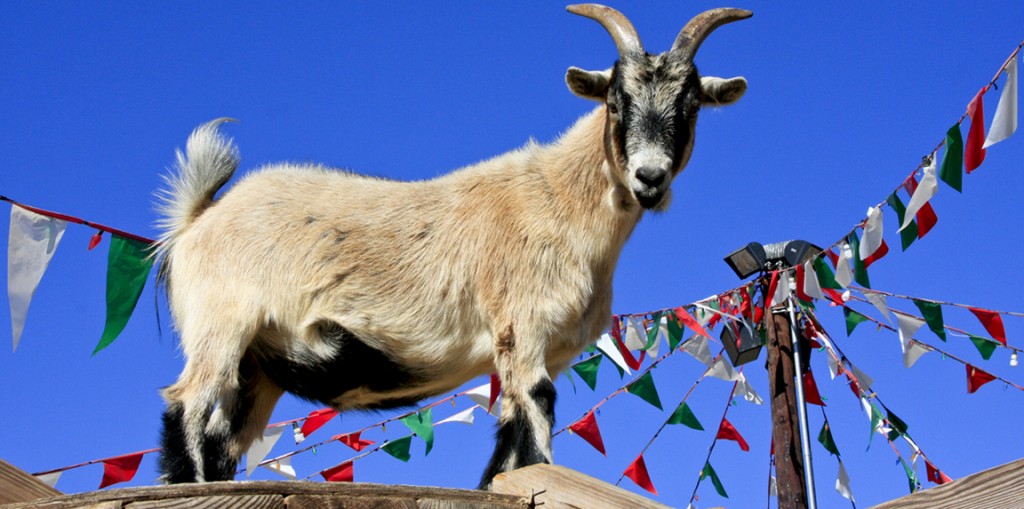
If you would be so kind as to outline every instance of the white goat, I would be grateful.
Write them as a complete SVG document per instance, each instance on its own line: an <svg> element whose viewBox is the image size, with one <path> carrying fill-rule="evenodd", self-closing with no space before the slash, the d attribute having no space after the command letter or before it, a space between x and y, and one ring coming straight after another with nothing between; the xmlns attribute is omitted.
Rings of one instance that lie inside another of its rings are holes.
<svg viewBox="0 0 1024 509"><path fill-rule="evenodd" d="M622 247L645 210L667 207L671 182L690 159L699 107L735 103L747 89L745 79L700 78L692 58L707 35L720 25L751 16L750 11L717 8L698 15L682 29L670 51L656 55L646 54L631 23L620 12L599 5L576 5L567 9L600 22L615 40L620 59L606 72L569 68L566 79L573 93L602 103L549 146L533 144L430 181L398 183L315 166L275 165L250 174L214 203L213 197L239 167L236 148L216 131L222 119L200 127L192 134L164 193L160 271L187 363L177 382L162 392L166 400L161 467L168 483L232 479L238 459L262 430L284 391L343 410L401 407L455 388L474 377L497 371L505 394L495 450L479 486L486 489L496 473L550 460L555 390L551 380L610 322L612 277Z"/></svg>

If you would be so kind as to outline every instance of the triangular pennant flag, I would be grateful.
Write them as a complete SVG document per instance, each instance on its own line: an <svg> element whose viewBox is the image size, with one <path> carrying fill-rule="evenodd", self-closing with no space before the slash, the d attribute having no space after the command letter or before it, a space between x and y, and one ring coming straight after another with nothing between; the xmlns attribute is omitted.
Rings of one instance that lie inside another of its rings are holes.
<svg viewBox="0 0 1024 509"><path fill-rule="evenodd" d="M870 292L864 292L864 296L882 315L889 324L892 325L892 320L887 305L886 299L884 295Z"/></svg>
<svg viewBox="0 0 1024 509"><path fill-rule="evenodd" d="M989 360L997 346L996 342L989 340L985 338L973 335L968 336L981 355L984 360Z"/></svg>
<svg viewBox="0 0 1024 509"><path fill-rule="evenodd" d="M912 215L909 222L905 223L906 209L896 192L889 195L886 201L897 213L898 222L900 225L907 224L899 230L901 241L901 248L905 252L909 247L918 237L918 231L917 224Z"/></svg>
<svg viewBox="0 0 1024 509"><path fill-rule="evenodd" d="M682 424L693 429L701 431L704 429L686 402L684 400L677 408L669 418L666 424Z"/></svg>
<svg viewBox="0 0 1024 509"><path fill-rule="evenodd" d="M945 152L939 174L941 180L951 187L959 192L962 192L963 162L963 142L959 122L950 127L945 136Z"/></svg>
<svg viewBox="0 0 1024 509"><path fill-rule="evenodd" d="M380 448L393 457L407 463L411 456L410 451L412 435L408 435L404 437L384 443Z"/></svg>
<svg viewBox="0 0 1024 509"><path fill-rule="evenodd" d="M1014 133L1017 127L1017 103L1018 97L1017 74L1017 61L1016 57L1009 61L1005 69L1007 75L996 111L989 129L988 135L983 146L985 148L1004 140Z"/></svg>
<svg viewBox="0 0 1024 509"><path fill-rule="evenodd" d="M849 477L841 461L839 463L839 470L835 488L840 495L854 503L856 503L850 487L850 482Z"/></svg>
<svg viewBox="0 0 1024 509"><path fill-rule="evenodd" d="M851 269L851 263L853 256L853 251L849 243L844 243L840 248L840 253L836 263L836 269L835 278L837 283L843 288L849 287L853 280L853 273Z"/></svg>
<svg viewBox="0 0 1024 509"><path fill-rule="evenodd" d="M595 390L596 386L598 369L602 358L602 354L595 354L595 355L581 362L572 365L572 369L579 375L591 390Z"/></svg>
<svg viewBox="0 0 1024 509"><path fill-rule="evenodd" d="M840 455L831 433L829 424L825 421L818 436L818 440L827 451L838 458Z"/></svg>
<svg viewBox="0 0 1024 509"><path fill-rule="evenodd" d="M928 480L936 484L942 485L952 481L952 479L945 475L942 471L937 468L929 461L925 459Z"/></svg>
<svg viewBox="0 0 1024 509"><path fill-rule="evenodd" d="M320 472L325 481L330 482L353 482L354 478L354 466L353 461L350 460Z"/></svg>
<svg viewBox="0 0 1024 509"><path fill-rule="evenodd" d="M474 412L476 408L481 408L477 405L464 410L440 421L435 424L438 425L452 422L453 423L458 423L470 425L474 424Z"/></svg>
<svg viewBox="0 0 1024 509"><path fill-rule="evenodd" d="M905 353L910 342L913 338L914 334L924 325L925 321L916 317L900 313L896 313L898 325L898 333L901 346L901 350Z"/></svg>
<svg viewBox="0 0 1024 509"><path fill-rule="evenodd" d="M749 445L734 426L725 418L723 418L716 436L716 439L732 440L737 442L741 450L748 452L749 450Z"/></svg>
<svg viewBox="0 0 1024 509"><path fill-rule="evenodd" d="M763 404L763 400L759 395L750 385L743 374L740 372L740 378L737 384L736 391L737 394L742 394L745 400L758 405Z"/></svg>
<svg viewBox="0 0 1024 509"><path fill-rule="evenodd" d="M967 114L971 120L971 124L965 145L964 154L964 163L966 171L969 174L982 164L986 155L986 151L983 147L985 138L984 115L983 97L988 88L988 84L982 88L970 102L967 108Z"/></svg>
<svg viewBox="0 0 1024 509"><path fill-rule="evenodd" d="M269 453L280 438L285 428L284 426L277 426L264 429L262 436L253 441L246 453L246 477L250 477L259 464Z"/></svg>
<svg viewBox="0 0 1024 509"><path fill-rule="evenodd" d="M496 373L493 372L489 374L489 394L487 407L485 407L489 412L493 410L502 390L500 376Z"/></svg>
<svg viewBox="0 0 1024 509"><path fill-rule="evenodd" d="M968 393L974 393L983 385L995 379L995 376L976 367L966 363L967 377Z"/></svg>
<svg viewBox="0 0 1024 509"><path fill-rule="evenodd" d="M626 333L624 343L627 349L632 351L644 349L647 343L646 332L643 327L641 318L629 315L626 319Z"/></svg>
<svg viewBox="0 0 1024 509"><path fill-rule="evenodd" d="M985 328L988 333L997 341L998 341L1006 347L1007 343L1004 325L998 312L970 307L969 310L975 315Z"/></svg>
<svg viewBox="0 0 1024 509"><path fill-rule="evenodd" d="M840 364L838 358L833 354L829 354L827 358L829 368L830 376L833 380L841 373L841 369Z"/></svg>
<svg viewBox="0 0 1024 509"><path fill-rule="evenodd" d="M870 430L868 449L870 446L875 432L880 430L883 421L883 417L881 413L873 403L866 400L867 399L862 399L862 403L867 407L866 409L870 416L871 420L871 432Z"/></svg>
<svg viewBox="0 0 1024 509"><path fill-rule="evenodd" d="M710 339L711 337L705 328L694 319L692 315L683 307L678 307L674 309L675 315L688 327L696 333Z"/></svg>
<svg viewBox="0 0 1024 509"><path fill-rule="evenodd" d="M937 303L925 301L917 299L912 299L914 303L920 310L929 327L942 341L946 341L946 333L943 322L941 305Z"/></svg>
<svg viewBox="0 0 1024 509"><path fill-rule="evenodd" d="M859 249L860 258L864 261L865 268L869 267L873 262L885 256L888 252L888 248L883 237L883 218L881 210L878 206L868 208L867 217L864 224L864 232Z"/></svg>
<svg viewBox="0 0 1024 509"><path fill-rule="evenodd" d="M724 357L719 357L709 369L706 375L721 379L727 381L735 381L739 379L739 375L728 360Z"/></svg>
<svg viewBox="0 0 1024 509"><path fill-rule="evenodd" d="M850 246L853 256L852 260L854 280L865 287L870 288L870 283L868 273L863 261L859 255L859 246L860 242L855 231L848 236L847 240Z"/></svg>
<svg viewBox="0 0 1024 509"><path fill-rule="evenodd" d="M841 290L842 286L837 282L832 271L823 257L818 257L814 259L814 271L817 277L819 288L826 289L832 289Z"/></svg>
<svg viewBox="0 0 1024 509"><path fill-rule="evenodd" d="M613 362L619 369L627 374L631 374L630 370L615 340L608 334L603 334L594 345L604 354L604 356Z"/></svg>
<svg viewBox="0 0 1024 509"><path fill-rule="evenodd" d="M848 307L843 306L843 311L845 320L848 338L859 324L869 320L868 317Z"/></svg>
<svg viewBox="0 0 1024 509"><path fill-rule="evenodd" d="M914 493L920 488L920 484L915 471L901 456L900 461L905 470L905 472L908 478L908 482L910 493Z"/></svg>
<svg viewBox="0 0 1024 509"><path fill-rule="evenodd" d="M605 449L598 425L592 409L579 420L569 426L569 429L586 441L602 454L606 455Z"/></svg>
<svg viewBox="0 0 1024 509"><path fill-rule="evenodd" d="M777 481L776 476L770 476L769 487L769 497L778 497Z"/></svg>
<svg viewBox="0 0 1024 509"><path fill-rule="evenodd" d="M901 435L907 435L908 425L888 408L886 410L886 419L892 429L889 435L889 440L894 440Z"/></svg>
<svg viewBox="0 0 1024 509"><path fill-rule="evenodd" d="M775 291L771 293L772 297L771 304L773 306L781 306L788 303L791 295L790 278L789 272L780 272L778 275L777 285Z"/></svg>
<svg viewBox="0 0 1024 509"><path fill-rule="evenodd" d="M705 336L694 335L684 343L683 350L690 355L703 364L710 367L713 361L708 344L708 340Z"/></svg>
<svg viewBox="0 0 1024 509"><path fill-rule="evenodd" d="M113 484L130 481L135 475L139 467L144 453L139 452L102 460L104 467L104 473L98 489L102 489Z"/></svg>
<svg viewBox="0 0 1024 509"><path fill-rule="evenodd" d="M425 455L428 455L432 448L434 440L433 424L432 419L432 408L426 408L403 418L400 420L404 424L426 443L426 450Z"/></svg>
<svg viewBox="0 0 1024 509"><path fill-rule="evenodd" d="M655 387L652 374L648 371L635 381L626 387L627 392L638 396L645 401L662 410L662 406Z"/></svg>
<svg viewBox="0 0 1024 509"><path fill-rule="evenodd" d="M291 463L292 457L288 456L262 466L275 473L291 480L297 480L297 475L295 470Z"/></svg>
<svg viewBox="0 0 1024 509"><path fill-rule="evenodd" d="M8 263L8 290L14 351L16 350L22 334L31 300L38 285L62 237L66 227L66 222L29 211L12 204L10 221Z"/></svg>
<svg viewBox="0 0 1024 509"><path fill-rule="evenodd" d="M641 454L630 464L624 472L624 475L634 481L639 486L657 496L658 494L652 483L642 454Z"/></svg>
<svg viewBox="0 0 1024 509"><path fill-rule="evenodd" d="M906 180L903 185L911 195L911 200L908 206L907 216L916 218L919 238L923 238L934 226L937 222L937 217L928 200L937 193L937 183L935 175L934 157L931 163L924 168L924 177L920 185L912 174ZM905 221L901 230L908 225Z"/></svg>
<svg viewBox="0 0 1024 509"><path fill-rule="evenodd" d="M802 378L805 399L806 403L821 406L826 406L821 397L814 379L812 372L809 370L803 373Z"/></svg>
<svg viewBox="0 0 1024 509"><path fill-rule="evenodd" d="M93 353L94 355L111 344L124 329L138 301L154 261L150 254L150 244L116 235L112 235L109 249L106 296L107 309L105 326L102 336Z"/></svg>
<svg viewBox="0 0 1024 509"><path fill-rule="evenodd" d="M475 403L483 408L487 408L490 404L491 384L487 383L476 387L466 392L466 396L470 398ZM499 398L491 408L489 412L492 416L499 417L500 415L500 410L501 406Z"/></svg>
<svg viewBox="0 0 1024 509"><path fill-rule="evenodd" d="M805 277L802 285L804 293L813 299L824 299L824 295L820 286L818 278L812 261L808 261L801 266Z"/></svg>
<svg viewBox="0 0 1024 509"><path fill-rule="evenodd" d="M669 311L663 319L666 320L667 332L667 338L670 350L674 351L682 340L684 329L673 312Z"/></svg>
<svg viewBox="0 0 1024 509"><path fill-rule="evenodd" d="M55 488L58 481L64 471L57 471L45 474L41 474L33 475L36 479L48 485L52 488Z"/></svg>
<svg viewBox="0 0 1024 509"><path fill-rule="evenodd" d="M873 379L857 367L851 364L850 366L850 370L855 378L860 387L864 388L866 390L873 386Z"/></svg>
<svg viewBox="0 0 1024 509"><path fill-rule="evenodd" d="M334 438L356 451L361 451L367 447L377 443L371 440L365 440L361 439L361 431L351 433L342 435L336 435Z"/></svg>
<svg viewBox="0 0 1024 509"><path fill-rule="evenodd" d="M908 344L903 354L904 364L907 369L913 366L922 355L931 351L918 342L917 341L911 340Z"/></svg>
<svg viewBox="0 0 1024 509"><path fill-rule="evenodd" d="M724 488L715 471L711 466L709 461L707 461L701 472L700 479L710 477L715 488L719 495L725 498L729 498Z"/></svg>
<svg viewBox="0 0 1024 509"><path fill-rule="evenodd" d="M311 412L307 417L301 428L301 432L305 438L307 437L336 416L338 415L338 411L331 408L323 408Z"/></svg>
<svg viewBox="0 0 1024 509"><path fill-rule="evenodd" d="M643 347L650 357L654 358L659 355L661 339L662 336L667 337L667 319L661 311L653 313L650 328L647 333L647 344Z"/></svg>

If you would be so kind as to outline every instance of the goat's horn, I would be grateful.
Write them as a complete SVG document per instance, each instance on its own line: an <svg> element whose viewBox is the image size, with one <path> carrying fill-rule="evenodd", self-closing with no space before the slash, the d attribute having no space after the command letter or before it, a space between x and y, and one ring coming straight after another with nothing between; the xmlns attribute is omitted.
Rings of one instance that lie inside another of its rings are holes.
<svg viewBox="0 0 1024 509"><path fill-rule="evenodd" d="M579 4L571 5L566 8L571 13L590 18L600 23L608 32L614 41L620 56L624 56L631 53L643 53L642 44L634 26L621 12L609 7L597 4Z"/></svg>
<svg viewBox="0 0 1024 509"><path fill-rule="evenodd" d="M751 17L753 13L747 10L731 8L719 8L708 10L694 17L682 28L673 45L671 51L680 53L687 61L691 61L702 43L712 31L722 25Z"/></svg>

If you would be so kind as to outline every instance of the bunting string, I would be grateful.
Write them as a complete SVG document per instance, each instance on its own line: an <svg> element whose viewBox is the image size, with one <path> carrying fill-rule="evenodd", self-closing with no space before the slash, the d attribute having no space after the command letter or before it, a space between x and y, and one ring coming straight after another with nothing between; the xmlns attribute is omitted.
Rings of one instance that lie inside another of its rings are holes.
<svg viewBox="0 0 1024 509"><path fill-rule="evenodd" d="M859 287L860 286L852 285L848 288L866 294L875 294L912 301L922 301L945 306L957 307L970 310L975 309L979 309L978 307L960 303L936 300L927 298L904 295L875 289ZM987 309L985 310L998 314L1017 317L1024 317L1024 313L1018 312Z"/></svg>
<svg viewBox="0 0 1024 509"><path fill-rule="evenodd" d="M51 211L27 205L2 195L0 195L0 201L4 201L41 215L77 224L84 225L102 231L148 244L157 244L155 240L151 239L115 228L66 214Z"/></svg>
<svg viewBox="0 0 1024 509"><path fill-rule="evenodd" d="M702 472L695 485L688 503L691 504L697 499L697 492L702 480L706 477L705 473L710 465L710 458L720 436L716 433L709 447ZM726 402L720 422L724 421L732 404L732 400L735 394L739 381L735 381ZM714 481L717 481L717 475L712 474ZM716 489L720 488L720 483L716 482ZM724 494L724 487L720 492L723 496L727 498Z"/></svg>

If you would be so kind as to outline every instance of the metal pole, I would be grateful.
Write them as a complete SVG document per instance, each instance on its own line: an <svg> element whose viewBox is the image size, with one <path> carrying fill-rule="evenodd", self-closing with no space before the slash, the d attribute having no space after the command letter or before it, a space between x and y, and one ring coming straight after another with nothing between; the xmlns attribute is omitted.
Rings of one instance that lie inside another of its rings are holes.
<svg viewBox="0 0 1024 509"><path fill-rule="evenodd" d="M809 428L807 416L806 403L803 386L803 378L800 348L796 327L796 321L792 297L787 304L793 352L794 368L796 379L795 383L801 445L804 467L804 475L809 509L816 509L816 502L815 487L811 454ZM788 277L791 287L795 286L792 276Z"/></svg>

